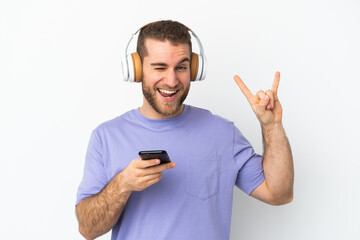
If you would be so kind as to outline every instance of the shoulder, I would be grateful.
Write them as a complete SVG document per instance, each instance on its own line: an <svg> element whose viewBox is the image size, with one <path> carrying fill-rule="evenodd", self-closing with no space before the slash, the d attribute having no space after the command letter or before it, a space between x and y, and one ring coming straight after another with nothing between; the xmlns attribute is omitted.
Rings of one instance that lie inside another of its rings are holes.
<svg viewBox="0 0 360 240"><path fill-rule="evenodd" d="M213 113L209 110L197 107L191 106L189 106L189 110L190 114L199 124L203 124L210 125L218 127L230 128L233 129L235 124L231 121L225 118Z"/></svg>
<svg viewBox="0 0 360 240"><path fill-rule="evenodd" d="M105 134L113 131L120 128L124 128L124 127L132 122L134 122L134 118L135 116L134 111L137 109L133 109L111 119L105 121L98 125L93 131L95 133L99 135Z"/></svg>

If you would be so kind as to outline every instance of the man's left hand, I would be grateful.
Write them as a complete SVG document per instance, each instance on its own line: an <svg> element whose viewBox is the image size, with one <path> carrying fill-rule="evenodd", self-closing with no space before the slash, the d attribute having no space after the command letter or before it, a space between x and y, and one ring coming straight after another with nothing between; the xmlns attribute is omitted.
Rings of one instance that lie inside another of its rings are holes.
<svg viewBox="0 0 360 240"><path fill-rule="evenodd" d="M254 96L245 84L238 75L235 75L234 78L235 81L243 93L250 104L253 111L262 125L262 126L266 126L270 124L277 123L281 123L282 119L282 108L278 98L277 94L280 78L280 73L276 72L271 91L270 89L265 92L262 90L258 91Z"/></svg>

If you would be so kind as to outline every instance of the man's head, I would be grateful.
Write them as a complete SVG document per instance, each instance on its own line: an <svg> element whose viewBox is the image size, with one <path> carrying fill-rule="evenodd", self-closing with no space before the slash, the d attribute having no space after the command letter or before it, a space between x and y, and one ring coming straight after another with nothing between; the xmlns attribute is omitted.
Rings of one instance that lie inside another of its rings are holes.
<svg viewBox="0 0 360 240"><path fill-rule="evenodd" d="M183 109L183 103L188 93L190 86L190 72L191 50L191 38L187 28L183 25L177 22L169 21L161 21L148 25L142 29L139 36L137 51L141 57L142 65L142 87L144 98L144 103L141 109L142 113L151 118L169 118L177 115L181 113Z"/></svg>
<svg viewBox="0 0 360 240"><path fill-rule="evenodd" d="M192 52L192 48L191 37L189 33L188 28L184 25L178 22L169 20L165 20L151 23L143 27L140 32L137 43L137 51L140 56L142 60L148 53L148 52L145 46L145 39L153 39L161 41L165 41L166 40L175 45L181 43L188 44L190 53Z"/></svg>

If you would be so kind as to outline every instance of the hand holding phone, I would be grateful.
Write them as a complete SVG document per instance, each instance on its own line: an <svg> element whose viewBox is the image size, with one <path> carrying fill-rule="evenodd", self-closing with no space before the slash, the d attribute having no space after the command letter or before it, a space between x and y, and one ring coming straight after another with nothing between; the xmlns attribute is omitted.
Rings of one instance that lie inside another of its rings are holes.
<svg viewBox="0 0 360 240"><path fill-rule="evenodd" d="M164 150L153 150L149 151L141 151L139 152L139 156L140 156L142 160L159 159L161 160L160 164L166 163L170 163L171 162L167 152Z"/></svg>
<svg viewBox="0 0 360 240"><path fill-rule="evenodd" d="M141 191L154 184L158 182L162 177L162 172L175 167L177 165L173 162L170 162L169 156L166 151L160 150L154 151L143 151L139 152L140 158L133 159L124 170L119 173L121 177L121 184L126 191ZM160 163L156 159L160 159ZM166 164L161 164L162 163L168 163Z"/></svg>

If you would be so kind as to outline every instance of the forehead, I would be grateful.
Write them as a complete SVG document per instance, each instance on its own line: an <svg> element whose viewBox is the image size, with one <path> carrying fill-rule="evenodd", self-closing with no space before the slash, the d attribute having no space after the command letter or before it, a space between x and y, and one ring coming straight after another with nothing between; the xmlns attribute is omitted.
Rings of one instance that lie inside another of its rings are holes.
<svg viewBox="0 0 360 240"><path fill-rule="evenodd" d="M167 40L163 41L158 40L154 39L146 39L145 42L145 46L147 51L147 55L143 58L145 62L145 59L153 61L168 60L172 59L175 60L179 58L188 57L190 57L190 49L189 45L184 43L174 44Z"/></svg>

